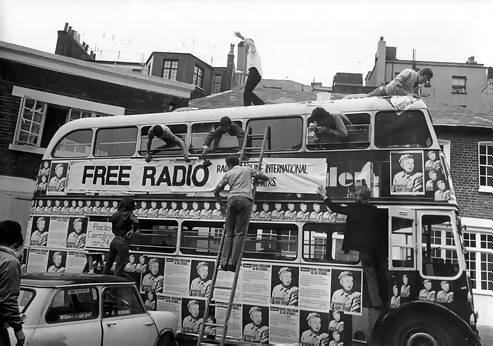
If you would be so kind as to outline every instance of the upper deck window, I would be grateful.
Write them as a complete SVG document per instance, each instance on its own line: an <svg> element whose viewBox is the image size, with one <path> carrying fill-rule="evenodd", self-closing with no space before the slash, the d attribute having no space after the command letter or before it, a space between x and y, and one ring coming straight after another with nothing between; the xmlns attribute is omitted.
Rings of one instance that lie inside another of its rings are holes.
<svg viewBox="0 0 493 346"><path fill-rule="evenodd" d="M393 111L380 112L376 114L375 123L375 145L382 148L393 147L429 147L432 143L431 135L428 128L424 114L420 111L416 110L409 110L399 115Z"/></svg>
<svg viewBox="0 0 493 346"><path fill-rule="evenodd" d="M186 221L182 223L181 244L180 250L184 254L207 255L216 255L220 244L221 237L223 230L224 222Z"/></svg>
<svg viewBox="0 0 493 346"><path fill-rule="evenodd" d="M148 252L169 253L175 252L176 248L178 228L178 222L171 220L161 220L139 219L139 226L140 234L136 234L132 237L132 241L130 246L131 250Z"/></svg>
<svg viewBox="0 0 493 346"><path fill-rule="evenodd" d="M92 140L93 130L89 129L83 129L74 131L68 134L61 139L55 147L51 155L56 158L68 158L85 157L89 156Z"/></svg>
<svg viewBox="0 0 493 346"><path fill-rule="evenodd" d="M364 148L368 147L370 142L370 115L366 113L348 114L344 114L340 115L341 121L339 126L333 121L332 114L326 113L324 117L317 114L313 114L308 117L307 138L307 148L311 150L332 150L341 149Z"/></svg>
<svg viewBox="0 0 493 346"><path fill-rule="evenodd" d="M247 137L247 147L260 147L262 143L262 137L266 128L269 127L270 129L268 133L267 141L265 151L293 151L300 150L302 145L302 133L303 121L301 117L294 117L271 118L263 119L251 119L248 123L246 136L251 135L261 135L252 139L252 138Z"/></svg>
<svg viewBox="0 0 493 346"><path fill-rule="evenodd" d="M198 153L202 152L205 141L208 134L212 131L220 126L220 122L208 122L206 123L196 123L192 125L192 131L190 149L190 153ZM229 135L228 133L224 133L217 144L213 139L209 147L209 153L229 153L236 152L241 149L237 137ZM234 121L232 122L242 127L242 121Z"/></svg>
<svg viewBox="0 0 493 346"><path fill-rule="evenodd" d="M96 139L94 151L94 156L100 157L117 156L131 156L135 153L137 134L137 127L125 127L123 128L111 128L101 129L96 132Z"/></svg>
<svg viewBox="0 0 493 346"><path fill-rule="evenodd" d="M151 148L151 152L155 155L182 155L182 150L179 146L167 147L165 142L163 142L159 137L154 137L152 141ZM186 137L188 129L187 125L183 124L177 125L167 125L173 134L180 138L186 143ZM149 130L151 126L142 127L140 135L141 137L141 141L139 151L139 155L146 155L147 151L148 135Z"/></svg>

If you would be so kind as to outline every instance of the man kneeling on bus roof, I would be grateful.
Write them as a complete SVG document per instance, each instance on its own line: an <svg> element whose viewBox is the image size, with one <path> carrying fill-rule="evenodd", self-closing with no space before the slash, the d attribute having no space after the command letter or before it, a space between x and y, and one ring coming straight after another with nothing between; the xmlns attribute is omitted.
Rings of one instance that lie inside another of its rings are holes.
<svg viewBox="0 0 493 346"><path fill-rule="evenodd" d="M151 151L152 142L155 136L159 138L167 144L158 147L154 150L163 150L174 147L178 146L182 149L185 161L190 162L185 144L181 139L172 133L168 126L162 125L153 125L148 132L147 153L146 162L150 162L152 160Z"/></svg>
<svg viewBox="0 0 493 346"><path fill-rule="evenodd" d="M262 181L268 181L269 177L247 166L239 166L239 158L236 156L231 156L225 159L228 170L213 192L220 205L224 208L220 193L228 184L230 188L229 196L227 200L225 230L226 233L221 254L221 269L228 271L235 271L242 245L242 238L246 230L251 213L253 197L251 178Z"/></svg>
<svg viewBox="0 0 493 346"><path fill-rule="evenodd" d="M347 215L345 232L342 246L342 250L346 252L353 250L359 251L359 256L363 267L363 271L368 284L368 291L371 303L373 307L379 307L383 305L379 290L379 278L381 286L385 274L382 274L383 264L380 258L379 254L384 253L386 228L382 221L379 211L377 207L369 203L370 197L370 190L365 186L361 186L356 189L355 194L355 203L349 203L345 206L333 202L327 195L326 188L319 186L317 191L322 197L325 203L331 211L340 214Z"/></svg>

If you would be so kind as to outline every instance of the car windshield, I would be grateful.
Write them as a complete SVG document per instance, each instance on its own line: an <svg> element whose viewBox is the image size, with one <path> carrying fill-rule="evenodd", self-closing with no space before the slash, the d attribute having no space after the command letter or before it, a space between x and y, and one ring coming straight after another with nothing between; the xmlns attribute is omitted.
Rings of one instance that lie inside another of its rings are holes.
<svg viewBox="0 0 493 346"><path fill-rule="evenodd" d="M19 309L21 313L25 312L28 306L34 298L35 292L31 290L21 288L19 293L18 300Z"/></svg>

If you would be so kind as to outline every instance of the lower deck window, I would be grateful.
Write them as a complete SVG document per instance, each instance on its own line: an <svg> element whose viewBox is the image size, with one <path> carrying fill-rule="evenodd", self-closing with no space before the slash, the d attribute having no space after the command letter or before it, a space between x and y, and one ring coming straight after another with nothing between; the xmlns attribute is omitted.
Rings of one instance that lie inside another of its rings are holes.
<svg viewBox="0 0 493 346"><path fill-rule="evenodd" d="M342 249L342 244L344 236L345 223L322 224L308 223L303 226L303 258L305 261L318 262L335 262L355 264L359 262L359 252L355 251L350 251L346 254Z"/></svg>
<svg viewBox="0 0 493 346"><path fill-rule="evenodd" d="M178 222L171 220L151 220L141 219L139 222L139 229L141 234L135 234L132 238L130 249L136 251L154 252L161 253L171 253L175 252L176 248L178 228Z"/></svg>
<svg viewBox="0 0 493 346"><path fill-rule="evenodd" d="M250 223L245 244L244 257L249 258L284 260L293 260L297 258L298 248L298 226L290 224Z"/></svg>
<svg viewBox="0 0 493 346"><path fill-rule="evenodd" d="M180 250L184 254L217 255L223 230L224 222L210 222L190 221L186 221L182 223L181 244Z"/></svg>

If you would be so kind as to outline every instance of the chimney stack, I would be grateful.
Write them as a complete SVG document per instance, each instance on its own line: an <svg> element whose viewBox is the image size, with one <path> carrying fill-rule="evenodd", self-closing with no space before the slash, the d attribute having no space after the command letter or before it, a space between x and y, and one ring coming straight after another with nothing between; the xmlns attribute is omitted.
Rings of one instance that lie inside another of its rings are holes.
<svg viewBox="0 0 493 346"><path fill-rule="evenodd" d="M474 56L470 56L469 58L468 56L467 64L477 64L476 60L475 62L475 58Z"/></svg>
<svg viewBox="0 0 493 346"><path fill-rule="evenodd" d="M69 24L66 22L64 26L64 29L63 29L66 33L68 30Z"/></svg>

